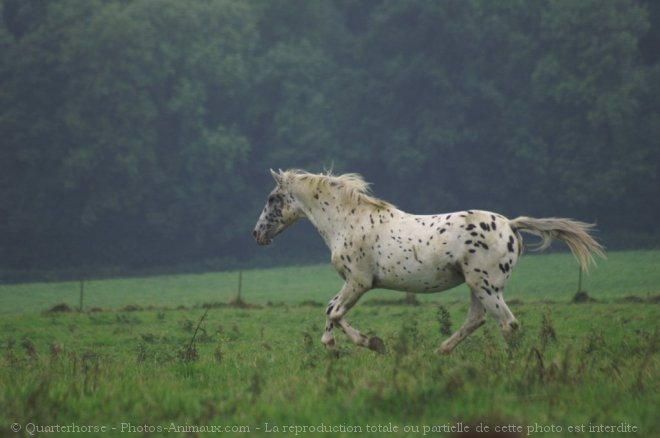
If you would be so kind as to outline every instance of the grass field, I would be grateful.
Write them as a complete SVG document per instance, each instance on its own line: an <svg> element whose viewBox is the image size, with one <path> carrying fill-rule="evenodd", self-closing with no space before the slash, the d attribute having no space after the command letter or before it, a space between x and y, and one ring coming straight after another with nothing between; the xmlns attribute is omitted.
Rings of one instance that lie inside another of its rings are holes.
<svg viewBox="0 0 660 438"><path fill-rule="evenodd" d="M577 268L566 253L522 258L505 295L522 326L520 334L506 347L493 320L447 356L434 355L448 324L455 330L462 323L469 301L466 288L423 297L417 306L376 304L374 298L401 298L401 294L373 290L348 316L357 328L380 335L388 349L385 355L354 347L339 333L339 350L329 353L320 345L325 305L341 284L329 266L297 267L243 272L241 297L254 307L226 306L237 294L238 273L227 273L84 282L84 312L43 312L61 302L75 309L79 301L80 283L6 285L0 287L0 436L81 436L114 436L127 433L140 436L204 436L211 432L247 436L355 436L355 430L375 436L454 436L450 429L477 432L499 428L530 436L660 436L659 330L660 252L615 252L584 280L584 288L598 301L579 304L570 303L577 286Z"/></svg>
<svg viewBox="0 0 660 438"><path fill-rule="evenodd" d="M119 309L125 305L171 307L200 305L204 303L227 302L237 295L238 272L225 272L204 274L84 281L84 308ZM308 300L317 301L324 304L335 295L343 283L330 264L325 265L244 271L242 281L242 298L252 303L264 305L270 303L298 304ZM597 268L592 268L590 275L584 277L583 286L596 300L609 300L628 295L645 296L660 292L660 251L611 252L606 260L600 260ZM577 289L578 275L577 265L569 253L523 256L518 264L505 292L505 298L538 299L557 301L569 301ZM0 285L0 314L15 313L40 312L57 303L64 303L75 308L79 307L80 282L62 282L58 283L30 283L14 285ZM418 297L425 302L469 299L466 286L460 286L450 291ZM399 292L378 290L367 293L364 300L402 297Z"/></svg>

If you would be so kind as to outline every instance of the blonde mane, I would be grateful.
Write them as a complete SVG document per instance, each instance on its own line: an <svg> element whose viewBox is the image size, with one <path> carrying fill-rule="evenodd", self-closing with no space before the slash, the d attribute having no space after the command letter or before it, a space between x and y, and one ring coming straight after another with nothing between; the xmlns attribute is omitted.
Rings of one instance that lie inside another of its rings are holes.
<svg viewBox="0 0 660 438"><path fill-rule="evenodd" d="M338 193L342 202L353 204L363 203L379 209L388 208L395 208L392 204L371 195L369 187L369 183L364 180L361 175L355 173L351 173L339 175L333 175L331 171L326 171L325 173L315 174L296 169L291 169L280 173L284 181L296 188L305 188L311 191L321 188L330 191Z"/></svg>

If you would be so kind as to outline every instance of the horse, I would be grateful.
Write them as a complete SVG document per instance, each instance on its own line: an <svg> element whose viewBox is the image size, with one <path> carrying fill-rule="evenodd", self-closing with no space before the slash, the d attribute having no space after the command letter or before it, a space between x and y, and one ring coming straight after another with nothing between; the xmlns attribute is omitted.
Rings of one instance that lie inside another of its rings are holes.
<svg viewBox="0 0 660 438"><path fill-rule="evenodd" d="M303 217L309 219L330 249L332 264L344 281L342 288L329 302L326 309L326 325L321 341L327 348L337 345L333 329L340 328L354 344L382 353L386 352L383 341L376 336L366 336L345 320L347 313L368 290L378 288L417 293L441 292L466 282L470 290L471 302L464 324L439 346L437 353L448 354L462 341L485 323L488 314L497 320L506 341L520 325L503 299L504 288L523 250L522 231L541 237L537 250L547 249L553 239L564 240L584 271L594 262L594 254L605 258L604 248L590 234L594 225L565 218L532 218L523 216L513 219L488 211L470 210L430 215L417 215L404 212L388 202L372 196L367 182L356 173L334 175L330 172L315 174L300 170L270 171L277 185L269 195L252 234L258 245L267 245L285 229Z"/></svg>

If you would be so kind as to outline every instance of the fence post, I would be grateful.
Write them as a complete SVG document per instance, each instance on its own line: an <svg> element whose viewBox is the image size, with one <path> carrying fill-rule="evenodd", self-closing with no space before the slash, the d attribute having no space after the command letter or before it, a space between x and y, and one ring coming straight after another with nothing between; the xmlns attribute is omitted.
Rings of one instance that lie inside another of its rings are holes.
<svg viewBox="0 0 660 438"><path fill-rule="evenodd" d="M583 282L583 271L581 267L579 267L578 288L577 291L577 293L584 291L583 290L582 286Z"/></svg>
<svg viewBox="0 0 660 438"><path fill-rule="evenodd" d="M241 299L242 291L242 270L239 270L238 281L238 285L237 298L240 302Z"/></svg>
<svg viewBox="0 0 660 438"><path fill-rule="evenodd" d="M81 312L83 311L84 295L84 275L81 275L80 280L80 288L79 307L79 311Z"/></svg>

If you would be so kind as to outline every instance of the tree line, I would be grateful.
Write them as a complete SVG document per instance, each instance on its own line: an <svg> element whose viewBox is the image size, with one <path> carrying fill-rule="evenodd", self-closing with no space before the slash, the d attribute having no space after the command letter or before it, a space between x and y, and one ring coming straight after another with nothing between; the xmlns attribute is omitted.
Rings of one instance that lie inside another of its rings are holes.
<svg viewBox="0 0 660 438"><path fill-rule="evenodd" d="M407 210L424 213L473 208L489 209L509 215L568 216L598 222L605 244L615 248L659 245L660 183L660 5L649 0L544 0L532 2L505 0L0 0L0 270L112 266L133 268L210 263L217 267L264 264L275 253L300 262L317 256L323 246L306 231L276 252L257 252L249 235L271 185L268 168L298 168L358 172L374 183L375 193Z"/></svg>

